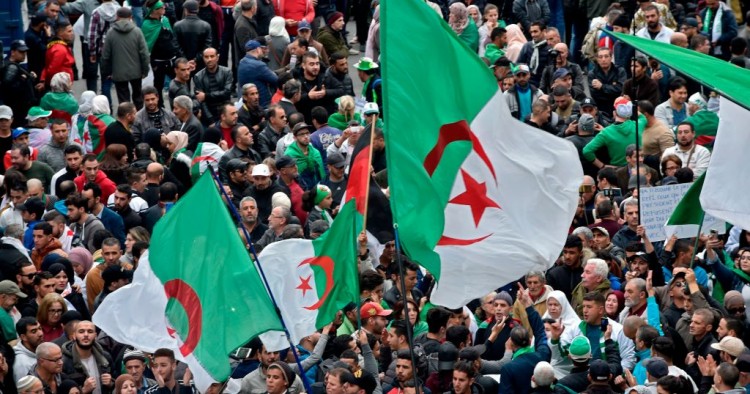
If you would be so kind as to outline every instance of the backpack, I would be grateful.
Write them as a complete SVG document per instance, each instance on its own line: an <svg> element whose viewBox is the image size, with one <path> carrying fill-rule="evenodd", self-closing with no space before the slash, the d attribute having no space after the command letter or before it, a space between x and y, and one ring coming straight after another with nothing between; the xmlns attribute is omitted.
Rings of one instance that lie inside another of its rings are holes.
<svg viewBox="0 0 750 394"><path fill-rule="evenodd" d="M599 38L600 30L603 29L606 24L606 20L601 20L592 27L588 32L584 38L583 44L581 49L581 53L592 62L596 60L596 55Z"/></svg>

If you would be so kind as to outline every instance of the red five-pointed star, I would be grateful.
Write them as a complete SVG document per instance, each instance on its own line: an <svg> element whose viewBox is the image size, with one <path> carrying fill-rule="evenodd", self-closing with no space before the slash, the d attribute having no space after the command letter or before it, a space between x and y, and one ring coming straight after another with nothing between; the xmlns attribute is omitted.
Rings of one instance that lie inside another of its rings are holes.
<svg viewBox="0 0 750 394"><path fill-rule="evenodd" d="M479 222L484 212L488 208L501 208L498 204L487 196L487 190L486 183L479 183L467 172L462 169L461 172L465 187L465 191L449 201L450 203L470 206L475 224L478 227Z"/></svg>
<svg viewBox="0 0 750 394"><path fill-rule="evenodd" d="M312 290L312 288L309 283L311 279L311 275L306 278L299 277L301 283L295 288L303 291L303 298L305 295L308 290Z"/></svg>

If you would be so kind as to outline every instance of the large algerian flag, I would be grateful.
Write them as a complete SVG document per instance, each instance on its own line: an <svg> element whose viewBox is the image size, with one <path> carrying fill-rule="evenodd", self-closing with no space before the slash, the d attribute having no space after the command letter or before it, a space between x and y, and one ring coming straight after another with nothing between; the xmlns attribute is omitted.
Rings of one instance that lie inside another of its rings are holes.
<svg viewBox="0 0 750 394"><path fill-rule="evenodd" d="M750 192L750 185L736 174L748 173L750 166L745 154L750 150L750 140L747 127L750 122L750 92L747 88L750 84L750 71L713 57L675 46L613 32L605 31L626 43L721 94L721 99L718 129L710 163L708 168L700 201L706 213L745 229L750 229L750 201L747 197Z"/></svg>
<svg viewBox="0 0 750 394"><path fill-rule="evenodd" d="M281 329L281 324L259 276L242 243L210 174L205 174L181 200L156 224L148 252L141 258L132 283L108 296L92 318L95 324L117 341L151 353L158 348L171 348L178 358L188 363L193 374L197 388L204 392L213 381L225 381L230 374L229 353L263 332Z"/></svg>
<svg viewBox="0 0 750 394"><path fill-rule="evenodd" d="M402 245L409 255L439 279L431 299L433 303L454 308L523 276L531 269L545 269L551 266L560 253L577 206L579 185L583 176L577 152L571 143L513 119L491 71L453 32L448 25L421 0L386 0L381 3L381 28L386 139L392 209Z"/></svg>
<svg viewBox="0 0 750 394"><path fill-rule="evenodd" d="M358 222L361 223L356 211L355 201L350 200L340 210L329 230L316 240L293 239L276 242L269 245L259 254L258 259L288 329L292 343L297 344L305 337L333 321L337 312L348 304L359 300L357 245Z"/></svg>
<svg viewBox="0 0 750 394"><path fill-rule="evenodd" d="M193 183L195 183L200 176L206 171L207 171L209 166L213 167L214 171L218 173L220 161L225 152L216 144L208 142L202 142L198 144L192 159L190 171Z"/></svg>

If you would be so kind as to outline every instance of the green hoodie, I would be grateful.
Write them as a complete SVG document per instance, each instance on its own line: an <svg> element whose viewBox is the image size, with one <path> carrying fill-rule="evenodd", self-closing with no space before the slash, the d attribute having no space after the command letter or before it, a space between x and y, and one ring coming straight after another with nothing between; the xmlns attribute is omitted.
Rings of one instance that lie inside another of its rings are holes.
<svg viewBox="0 0 750 394"><path fill-rule="evenodd" d="M622 123L614 123L600 131L583 149L583 155L586 160L593 161L596 159L595 153L602 147L606 147L610 158L610 165L621 167L626 165L625 154L627 146L635 143L635 122L630 119ZM647 122L643 115L639 115L638 126L639 144L642 144L642 134Z"/></svg>
<svg viewBox="0 0 750 394"><path fill-rule="evenodd" d="M316 183L326 178L322 157L319 151L311 145L308 145L308 153L306 156L300 148L296 141L288 146L284 154L296 159L298 171L301 177L316 179ZM314 184L305 186L314 186Z"/></svg>
<svg viewBox="0 0 750 394"><path fill-rule="evenodd" d="M485 55L484 57L488 59L491 65L499 58L505 55L505 50L498 48L494 43L488 43L485 48Z"/></svg>

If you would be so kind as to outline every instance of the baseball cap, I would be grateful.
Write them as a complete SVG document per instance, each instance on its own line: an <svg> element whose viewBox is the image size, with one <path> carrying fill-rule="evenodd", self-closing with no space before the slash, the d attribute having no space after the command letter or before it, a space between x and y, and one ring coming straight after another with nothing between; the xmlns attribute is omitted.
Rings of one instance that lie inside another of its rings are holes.
<svg viewBox="0 0 750 394"><path fill-rule="evenodd" d="M740 371L746 373L750 373L750 354L742 354L735 360L735 364Z"/></svg>
<svg viewBox="0 0 750 394"><path fill-rule="evenodd" d="M331 165L336 168L344 168L346 164L346 160L342 154L338 152L334 152L334 153L328 155L326 159L326 164Z"/></svg>
<svg viewBox="0 0 750 394"><path fill-rule="evenodd" d="M580 115L578 122L578 126L581 130L586 131L594 131L595 127L595 121L593 117L589 114L583 114Z"/></svg>
<svg viewBox="0 0 750 394"><path fill-rule="evenodd" d="M699 27L699 24L697 19L693 17L686 17L683 24L691 27L695 27L695 28Z"/></svg>
<svg viewBox="0 0 750 394"><path fill-rule="evenodd" d="M24 52L29 50L27 49L29 49L24 40L15 40L11 43L10 50L15 50Z"/></svg>
<svg viewBox="0 0 750 394"><path fill-rule="evenodd" d="M1 105L3 106L0 106L0 119L9 119L13 118L13 112L11 108L5 105Z"/></svg>
<svg viewBox="0 0 750 394"><path fill-rule="evenodd" d="M254 166L252 171L251 176L271 176L269 167L265 164L259 164L255 166Z"/></svg>
<svg viewBox="0 0 750 394"><path fill-rule="evenodd" d="M235 158L228 161L226 167L227 173L228 173L239 170L246 170L250 163L247 162L237 158Z"/></svg>
<svg viewBox="0 0 750 394"><path fill-rule="evenodd" d="M640 184L640 187L648 187L647 183L646 182L645 177L641 177L640 175L632 175L629 179L628 185L628 189L636 189Z"/></svg>
<svg viewBox="0 0 750 394"><path fill-rule="evenodd" d="M12 139L16 139L20 137L25 134L30 134L30 132L26 129L22 127L16 127L12 132Z"/></svg>
<svg viewBox="0 0 750 394"><path fill-rule="evenodd" d="M278 158L275 163L277 169L287 168L296 165L296 160L288 155L285 155Z"/></svg>
<svg viewBox="0 0 750 394"><path fill-rule="evenodd" d="M27 114L26 119L30 121L33 121L43 117L47 117L51 116L52 112L53 111L47 111L40 107L36 106L30 108Z"/></svg>
<svg viewBox="0 0 750 394"><path fill-rule="evenodd" d="M9 280L4 280L0 282L0 294L8 294L6 295L14 294L21 298L25 298L28 296L22 292L17 284Z"/></svg>
<svg viewBox="0 0 750 394"><path fill-rule="evenodd" d="M679 272L675 274L674 274L672 278L669 282L668 285L670 289L673 287L678 280L680 281L684 281L685 279L685 272Z"/></svg>
<svg viewBox="0 0 750 394"><path fill-rule="evenodd" d="M636 258L641 258L645 261L647 261L647 255L646 253L642 251L639 251L627 258L628 263L629 262L631 262Z"/></svg>
<svg viewBox="0 0 750 394"><path fill-rule="evenodd" d="M367 102L364 106L363 110L363 114L366 116L368 115L379 114L379 108L377 104L378 103L371 102Z"/></svg>
<svg viewBox="0 0 750 394"><path fill-rule="evenodd" d="M604 382L608 381L611 374L611 370L609 366L605 360L598 359L591 362L589 369L589 374L592 380L599 382Z"/></svg>
<svg viewBox="0 0 750 394"><path fill-rule="evenodd" d="M658 379L669 374L668 366L664 359L660 357L653 357L644 361L644 365L648 373L654 378Z"/></svg>
<svg viewBox="0 0 750 394"><path fill-rule="evenodd" d="M558 69L553 73L553 81L566 76L570 74L570 72L567 68L563 67L562 67Z"/></svg>
<svg viewBox="0 0 750 394"><path fill-rule="evenodd" d="M597 226L591 228L592 232L594 231L598 231L603 234L609 237L610 235L607 229L603 227L599 226Z"/></svg>
<svg viewBox="0 0 750 394"><path fill-rule="evenodd" d="M248 51L254 50L261 47L261 44L256 40L249 40L245 45L245 50Z"/></svg>
<svg viewBox="0 0 750 394"><path fill-rule="evenodd" d="M572 360L577 361L583 361L588 360L591 356L591 348L590 343L587 337L580 335L573 339L569 348L569 355Z"/></svg>
<svg viewBox="0 0 750 394"><path fill-rule="evenodd" d="M309 125L304 122L299 122L301 123L296 124L293 129L293 135L296 136L303 130L307 130L309 132L311 128Z"/></svg>
<svg viewBox="0 0 750 394"><path fill-rule="evenodd" d="M486 351L486 347L483 345L477 345L473 346L469 346L464 348L460 350L458 354L458 358L462 360L471 361L479 360Z"/></svg>
<svg viewBox="0 0 750 394"><path fill-rule="evenodd" d="M528 65L524 64L519 64L514 71L514 75L516 75L524 73L530 73L530 69L529 69Z"/></svg>
<svg viewBox="0 0 750 394"><path fill-rule="evenodd" d="M28 198L24 203L20 204L15 209L22 212L25 211L35 212L44 211L45 205L40 198Z"/></svg>
<svg viewBox="0 0 750 394"><path fill-rule="evenodd" d="M719 343L715 343L711 344L712 348L717 350L724 351L734 357L738 357L745 349L745 347L742 340L735 337L725 336Z"/></svg>
<svg viewBox="0 0 750 394"><path fill-rule="evenodd" d="M592 107L596 108L597 106L595 101L591 98L586 98L581 102L580 106L583 108L584 107Z"/></svg>
<svg viewBox="0 0 750 394"><path fill-rule="evenodd" d="M391 315L392 311L390 310L384 310L380 304L373 302L368 302L363 304L360 310L360 318L364 319L375 316L379 316L386 317Z"/></svg>
<svg viewBox="0 0 750 394"><path fill-rule="evenodd" d="M366 394L372 394L377 387L377 383L373 375L361 369L352 374L353 377L349 383L351 385L355 385L364 390Z"/></svg>
<svg viewBox="0 0 750 394"><path fill-rule="evenodd" d="M199 5L197 1L193 0L188 0L183 3L183 9L186 10L191 13L197 13L199 8Z"/></svg>
<svg viewBox="0 0 750 394"><path fill-rule="evenodd" d="M459 353L457 347L450 342L446 342L440 345L438 353L438 370L443 371L447 371L452 370L455 363L458 358Z"/></svg>
<svg viewBox="0 0 750 394"><path fill-rule="evenodd" d="M298 31L303 30L311 30L311 23L304 19L299 22L298 27L297 26Z"/></svg>

